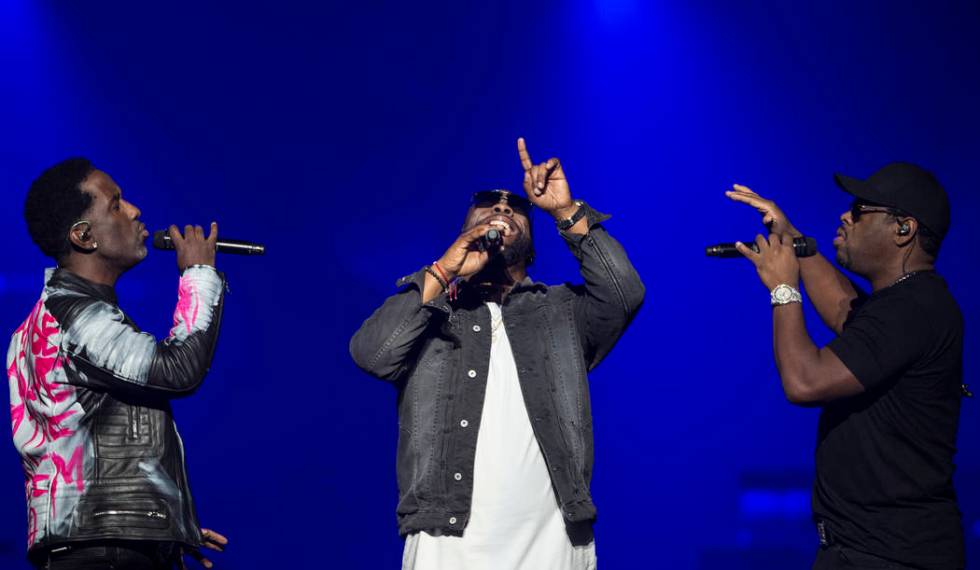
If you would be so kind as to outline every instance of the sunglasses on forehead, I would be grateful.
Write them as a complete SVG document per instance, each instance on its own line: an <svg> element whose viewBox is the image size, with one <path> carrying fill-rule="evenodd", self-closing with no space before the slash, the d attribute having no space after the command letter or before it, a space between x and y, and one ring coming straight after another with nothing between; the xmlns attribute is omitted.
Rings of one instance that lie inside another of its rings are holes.
<svg viewBox="0 0 980 570"><path fill-rule="evenodd" d="M504 190L490 190L473 193L471 204L476 207L491 207L498 204L503 203L507 204L513 211L530 218L532 210L532 203L526 198Z"/></svg>

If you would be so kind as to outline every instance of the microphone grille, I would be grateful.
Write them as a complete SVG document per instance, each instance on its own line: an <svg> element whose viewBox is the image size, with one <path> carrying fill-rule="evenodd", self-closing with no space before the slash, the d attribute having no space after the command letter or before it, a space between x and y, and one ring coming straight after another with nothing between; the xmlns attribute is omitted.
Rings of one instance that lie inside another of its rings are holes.
<svg viewBox="0 0 980 570"><path fill-rule="evenodd" d="M159 230L153 233L153 246L158 249L174 249L172 242L166 230Z"/></svg>

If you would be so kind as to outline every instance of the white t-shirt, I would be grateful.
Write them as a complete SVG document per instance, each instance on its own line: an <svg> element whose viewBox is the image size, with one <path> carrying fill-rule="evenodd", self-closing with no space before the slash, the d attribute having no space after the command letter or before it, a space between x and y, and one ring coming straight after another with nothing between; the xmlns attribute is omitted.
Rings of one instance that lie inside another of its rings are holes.
<svg viewBox="0 0 980 570"><path fill-rule="evenodd" d="M487 303L491 315L492 341L488 381L476 448L471 515L462 537L448 536L432 536L424 532L407 536L403 559L403 570L594 570L596 566L594 542L584 546L573 546L569 540L542 453L533 432L525 405L511 348L503 323L500 307L495 303Z"/></svg>

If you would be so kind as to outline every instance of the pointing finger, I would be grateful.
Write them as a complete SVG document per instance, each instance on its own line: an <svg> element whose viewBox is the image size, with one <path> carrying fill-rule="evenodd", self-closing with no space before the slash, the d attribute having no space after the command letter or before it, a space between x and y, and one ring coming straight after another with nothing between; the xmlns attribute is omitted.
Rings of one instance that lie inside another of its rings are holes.
<svg viewBox="0 0 980 570"><path fill-rule="evenodd" d="M524 137L519 137L517 140L518 151L522 167L526 171L530 170L533 164L526 147L526 143Z"/></svg>

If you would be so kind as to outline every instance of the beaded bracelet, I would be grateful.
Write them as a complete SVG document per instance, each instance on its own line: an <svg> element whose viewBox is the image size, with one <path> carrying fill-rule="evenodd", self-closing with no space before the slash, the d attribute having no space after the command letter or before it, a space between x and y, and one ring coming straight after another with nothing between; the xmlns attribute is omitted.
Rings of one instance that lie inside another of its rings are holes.
<svg viewBox="0 0 980 570"><path fill-rule="evenodd" d="M425 266L425 271L434 278L441 287L443 292L444 293L448 292L449 287L445 280L438 274L433 270L431 266Z"/></svg>

